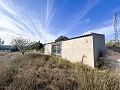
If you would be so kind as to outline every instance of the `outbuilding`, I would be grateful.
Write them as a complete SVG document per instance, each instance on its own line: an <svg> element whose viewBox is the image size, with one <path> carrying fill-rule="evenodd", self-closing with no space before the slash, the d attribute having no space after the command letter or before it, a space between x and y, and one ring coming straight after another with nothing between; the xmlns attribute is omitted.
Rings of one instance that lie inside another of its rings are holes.
<svg viewBox="0 0 120 90"><path fill-rule="evenodd" d="M105 48L105 36L101 34L93 33L85 35L84 35L72 38L71 38L68 40L57 42L53 42L45 44L45 49L44 53L48 55L50 55L54 54L59 56L72 62L81 62L89 66L94 68L96 66L96 62L98 62L98 59L101 54L102 50L103 52Z"/></svg>

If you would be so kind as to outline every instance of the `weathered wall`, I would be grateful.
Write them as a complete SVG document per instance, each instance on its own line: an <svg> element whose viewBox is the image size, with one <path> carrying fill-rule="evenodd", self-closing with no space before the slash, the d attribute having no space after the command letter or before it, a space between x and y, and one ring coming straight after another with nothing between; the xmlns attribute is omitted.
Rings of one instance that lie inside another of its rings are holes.
<svg viewBox="0 0 120 90"><path fill-rule="evenodd" d="M62 58L64 58L70 60L72 62L83 62L83 63L88 65L92 67L94 67L94 63L93 56L94 58L93 53L93 37L91 36L85 36L87 37L83 37L69 40L65 41L62 42L62 56L61 54Z"/></svg>
<svg viewBox="0 0 120 90"><path fill-rule="evenodd" d="M51 55L51 44L46 44L44 47L45 51L44 49L44 54Z"/></svg>
<svg viewBox="0 0 120 90"><path fill-rule="evenodd" d="M61 42L61 49L62 47L61 53L61 57L68 60L72 62L83 62L85 64L94 68L95 67L95 63L100 55L100 52L104 50L105 48L105 40L104 35L98 34L93 33L93 34L88 35L81 37L79 37L72 39L64 41ZM45 54L51 55L51 44L54 44L52 43L50 44L46 44L45 47Z"/></svg>
<svg viewBox="0 0 120 90"><path fill-rule="evenodd" d="M105 36L100 34L93 34L93 45L94 49L93 47L94 53L94 62L95 64L98 60L99 56L101 56L101 54L105 49Z"/></svg>

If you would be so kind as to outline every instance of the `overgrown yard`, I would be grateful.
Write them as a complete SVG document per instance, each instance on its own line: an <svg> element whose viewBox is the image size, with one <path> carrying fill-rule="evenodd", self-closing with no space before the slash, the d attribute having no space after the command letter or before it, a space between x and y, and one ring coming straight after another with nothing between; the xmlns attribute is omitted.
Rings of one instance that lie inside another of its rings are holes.
<svg viewBox="0 0 120 90"><path fill-rule="evenodd" d="M120 79L119 72L112 71L108 70L103 70L91 69L91 68L81 64L82 63L70 63L69 61L61 59L62 58L51 56L49 56L37 53L28 53L24 55L21 55L21 53L10 53L1 57L0 55L0 90L119 90L120 88Z"/></svg>

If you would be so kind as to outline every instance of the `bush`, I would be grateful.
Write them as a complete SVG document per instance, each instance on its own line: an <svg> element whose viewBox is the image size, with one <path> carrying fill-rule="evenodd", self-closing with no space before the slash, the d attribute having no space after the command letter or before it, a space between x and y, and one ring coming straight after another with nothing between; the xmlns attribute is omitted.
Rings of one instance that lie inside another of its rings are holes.
<svg viewBox="0 0 120 90"><path fill-rule="evenodd" d="M11 53L12 52L16 52L20 51L18 47L16 46L14 46L10 48Z"/></svg>
<svg viewBox="0 0 120 90"><path fill-rule="evenodd" d="M120 46L120 41L116 42L114 40L110 40L106 42L106 48L108 48L112 46Z"/></svg>

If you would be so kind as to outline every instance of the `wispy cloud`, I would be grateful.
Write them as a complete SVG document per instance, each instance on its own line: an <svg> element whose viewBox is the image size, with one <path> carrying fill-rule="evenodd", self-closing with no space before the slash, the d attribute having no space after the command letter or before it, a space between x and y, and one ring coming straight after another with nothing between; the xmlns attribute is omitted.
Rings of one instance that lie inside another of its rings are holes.
<svg viewBox="0 0 120 90"><path fill-rule="evenodd" d="M70 19L67 21L69 22L68 25L62 30L66 31L66 33L72 29L77 25L82 25L84 23L89 23L91 20L87 18L88 19L83 19L86 14L88 14L89 11L93 9L91 8L93 8L101 1L99 0L88 0L86 4L83 4L85 5L81 8L82 7L78 8L77 9L74 13L74 14L69 17Z"/></svg>
<svg viewBox="0 0 120 90"><path fill-rule="evenodd" d="M118 7L112 11L113 13L118 12L120 12L120 6Z"/></svg>
<svg viewBox="0 0 120 90"><path fill-rule="evenodd" d="M104 34L106 35L106 37L113 35L114 32L113 27L112 25L108 26L102 26L102 27L91 30L88 31L83 34L95 33Z"/></svg>
<svg viewBox="0 0 120 90"><path fill-rule="evenodd" d="M90 21L90 19L81 20L93 7L99 3L99 0L90 0L83 6L85 7L80 8L76 11L75 12L71 17L72 17L69 23L66 24L68 25L58 28L53 26L53 21L54 15L56 12L57 11L55 7L54 6L54 0L41 0L40 7L40 16L36 18L37 15L36 14L32 15L30 11L26 11L24 7L20 7L14 4L14 0L7 0L9 1L4 0L0 0L0 38L4 39L6 42L6 44L9 44L11 39L17 37L21 36L27 38L31 39L32 40L39 40L44 43L54 41L57 37L61 35L65 35L67 33L77 25L83 23L89 23ZM51 32L53 31L58 31L56 30L60 31L55 35Z"/></svg>
<svg viewBox="0 0 120 90"><path fill-rule="evenodd" d="M36 40L41 40L43 43L53 41L57 36L58 35L54 35L49 31L53 30L53 28L51 24L52 20L55 10L53 8L53 2L54 4L53 0L47 0L47 2L41 2L41 9L40 18L35 18L35 16L31 15L29 11L27 11L27 14L23 7L22 11L18 6L14 5L13 1L11 0L7 1L7 2L4 0L0 0L0 35L1 33L0 38L6 39L5 40L7 45L9 43L10 39L21 36L24 37L31 38L29 39Z"/></svg>
<svg viewBox="0 0 120 90"><path fill-rule="evenodd" d="M83 33L84 36L84 34L95 33L104 34L106 37L106 39L114 39L114 33L113 20L111 19L112 20L108 20L104 22L100 25L96 26L96 28L91 30L86 31L88 32ZM120 35L120 30L118 30L118 34ZM119 21L120 23L120 18L118 18L118 23ZM120 25L120 24L119 22L119 27ZM120 36L119 37L120 39Z"/></svg>
<svg viewBox="0 0 120 90"><path fill-rule="evenodd" d="M87 5L83 5L85 6L77 10L74 17L73 18L74 22L78 22L76 23L80 22L81 19L94 7L98 4L100 0L88 0L86 4Z"/></svg>

